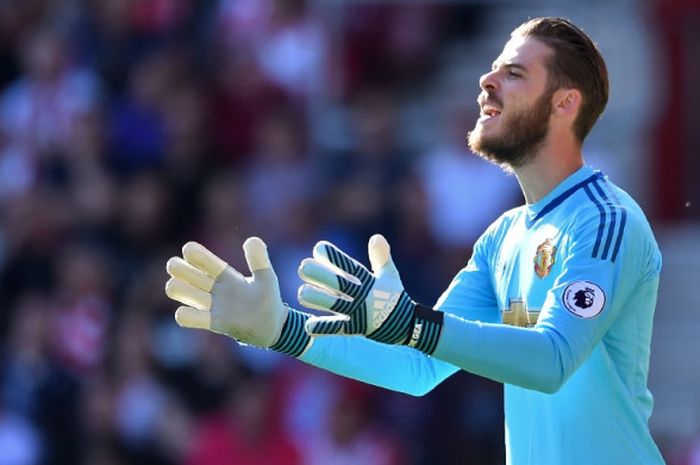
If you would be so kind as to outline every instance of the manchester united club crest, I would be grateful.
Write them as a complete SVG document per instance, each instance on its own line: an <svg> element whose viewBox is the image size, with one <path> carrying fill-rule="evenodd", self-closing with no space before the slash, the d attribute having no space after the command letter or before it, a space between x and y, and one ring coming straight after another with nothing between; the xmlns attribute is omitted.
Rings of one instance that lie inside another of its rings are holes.
<svg viewBox="0 0 700 465"><path fill-rule="evenodd" d="M548 238L541 244L537 247L536 254L534 258L534 268L535 272L539 278L543 279L548 276L556 260L555 255L557 249L552 240Z"/></svg>

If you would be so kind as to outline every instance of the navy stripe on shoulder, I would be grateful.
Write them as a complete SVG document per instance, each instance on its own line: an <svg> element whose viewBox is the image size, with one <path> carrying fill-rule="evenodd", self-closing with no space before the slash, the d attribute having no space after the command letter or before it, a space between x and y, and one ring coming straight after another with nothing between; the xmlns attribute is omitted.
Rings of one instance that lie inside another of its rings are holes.
<svg viewBox="0 0 700 465"><path fill-rule="evenodd" d="M610 224L608 228L607 235L601 258L601 259L606 260L608 257L608 253L613 240L617 219L617 213L615 207L610 199L600 186L598 182L594 182L593 186L598 193L602 198L605 204L608 208L611 215Z"/></svg>
<svg viewBox="0 0 700 465"><path fill-rule="evenodd" d="M625 208L621 208L621 223L614 249L611 259L612 262L614 263L619 251L621 243L624 233L626 222L626 215L627 213Z"/></svg>
<svg viewBox="0 0 700 465"><path fill-rule="evenodd" d="M627 217L626 209L622 206L619 199L607 184L606 180L603 178L590 183L592 187L586 186L585 190L589 198L596 206L600 213L600 221L591 257L603 260L609 260L614 263L616 259L620 249L625 229Z"/></svg>
<svg viewBox="0 0 700 465"><path fill-rule="evenodd" d="M622 240L625 230L627 214L626 208L622 205L620 200L613 190L609 187L607 180L603 178L603 183L607 189L611 198L615 203L621 214L620 225L611 258L611 261L614 263L619 251Z"/></svg>
<svg viewBox="0 0 700 465"><path fill-rule="evenodd" d="M598 229L594 246L592 253L592 258L597 258L597 257L605 226L606 218L606 213L604 208L600 201L594 196L588 185L584 186L584 190L591 201L595 204L599 211L600 215L600 219Z"/></svg>

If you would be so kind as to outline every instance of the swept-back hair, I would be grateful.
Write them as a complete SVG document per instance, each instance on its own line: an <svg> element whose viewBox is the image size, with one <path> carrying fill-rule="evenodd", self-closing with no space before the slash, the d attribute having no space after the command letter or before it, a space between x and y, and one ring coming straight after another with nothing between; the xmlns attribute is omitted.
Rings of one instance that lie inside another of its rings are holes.
<svg viewBox="0 0 700 465"><path fill-rule="evenodd" d="M546 64L548 75L548 85L550 89L567 88L576 88L582 93L582 103L573 127L576 137L582 142L604 110L608 99L609 88L607 67L598 47L584 31L566 19L555 17L542 17L529 20L521 25L512 32L510 36L534 37L550 47L553 52Z"/></svg>

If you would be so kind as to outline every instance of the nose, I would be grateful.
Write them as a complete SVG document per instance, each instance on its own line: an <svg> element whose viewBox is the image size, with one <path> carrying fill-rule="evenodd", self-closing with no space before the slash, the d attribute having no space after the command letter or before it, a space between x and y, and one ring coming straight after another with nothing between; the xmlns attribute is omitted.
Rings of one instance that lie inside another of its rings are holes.
<svg viewBox="0 0 700 465"><path fill-rule="evenodd" d="M497 89L498 82L496 78L497 71L491 71L484 74L480 77L479 84L481 88L486 91L492 91Z"/></svg>

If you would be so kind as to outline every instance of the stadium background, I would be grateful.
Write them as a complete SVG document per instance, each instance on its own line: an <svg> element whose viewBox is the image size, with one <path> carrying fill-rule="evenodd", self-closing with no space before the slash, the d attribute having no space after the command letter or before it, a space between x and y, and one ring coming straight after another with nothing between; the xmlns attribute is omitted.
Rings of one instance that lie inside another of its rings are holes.
<svg viewBox="0 0 700 465"><path fill-rule="evenodd" d="M0 464L177 465L279 464L368 465L487 465L503 463L501 389L497 384L460 372L424 398L414 398L344 380L269 352L240 347L226 338L179 329L171 318L175 305L164 298L165 262L186 240L197 239L238 267L244 267L240 245L249 234L266 239L287 301L296 305L297 265L318 239L330 239L362 259L369 234L381 231L389 237L406 285L416 299L431 304L469 257L472 241L501 211L522 202L515 180L466 152L463 141L477 114L478 76L489 68L513 28L532 15L561 15L573 19L597 40L607 60L612 81L610 106L585 147L586 158L634 195L649 213L666 259L653 343L650 385L657 401L651 428L670 465L700 465L700 316L696 291L700 253L700 129L697 112L700 102L700 3L693 0L558 1L146 0L1 0L0 15Z"/></svg>

